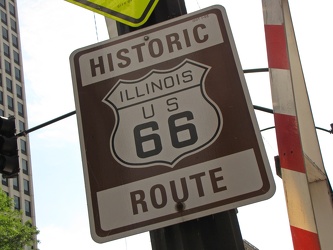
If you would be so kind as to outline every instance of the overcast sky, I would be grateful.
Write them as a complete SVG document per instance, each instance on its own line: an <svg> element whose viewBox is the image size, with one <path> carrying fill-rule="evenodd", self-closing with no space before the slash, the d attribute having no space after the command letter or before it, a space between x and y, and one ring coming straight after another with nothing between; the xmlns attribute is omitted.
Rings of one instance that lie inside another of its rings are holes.
<svg viewBox="0 0 333 250"><path fill-rule="evenodd" d="M108 39L104 18L100 15L61 0L18 0L18 8L23 56L29 128L69 112L75 110L73 91L69 62L69 55L76 49ZM37 226L41 232L39 238L41 242L39 246L40 250L77 249L83 250L100 249L150 249L149 235L146 233L103 244L97 244L90 237L85 191L77 127L76 116L71 117L30 134L31 154L33 171ZM331 104L333 87L331 72L333 54L331 28L333 17L331 13L333 6L332 0L302 1L291 0L290 5L298 44L316 126L328 129L333 121ZM263 20L261 1L235 0L231 1L187 0L188 13L215 4L221 4L226 8L243 69L260 68L267 67ZM292 249L291 239L281 178L276 177L276 194L269 200L239 208L238 216L243 237L261 250ZM245 75L253 104L268 108L272 107L268 73ZM333 176L332 163L333 136L326 132L317 131L326 170L331 180ZM275 177L274 157L277 153L275 130L271 129L262 133L267 153ZM256 110L257 117L261 129L274 126L273 116Z"/></svg>

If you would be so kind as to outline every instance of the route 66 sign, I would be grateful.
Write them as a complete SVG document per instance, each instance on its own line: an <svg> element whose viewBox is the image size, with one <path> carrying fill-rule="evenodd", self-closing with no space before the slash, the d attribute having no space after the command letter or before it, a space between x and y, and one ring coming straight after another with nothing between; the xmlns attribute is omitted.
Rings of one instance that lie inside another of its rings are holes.
<svg viewBox="0 0 333 250"><path fill-rule="evenodd" d="M250 99L225 11L222 6L214 6L157 25L74 51L70 57L86 189L92 237L96 242L103 242L205 216L263 200L272 196L275 190L274 183Z"/></svg>
<svg viewBox="0 0 333 250"><path fill-rule="evenodd" d="M222 116L220 110L206 95L204 85L205 77L210 67L188 60L186 60L174 68L165 70L153 70L141 78L134 81L126 81L120 80L107 95L103 101L113 108L116 115L116 125L111 136L110 149L115 159L125 166L142 168L159 164L173 167L181 158L194 153L209 145L215 140L222 128ZM122 145L127 145L125 149Z"/></svg>

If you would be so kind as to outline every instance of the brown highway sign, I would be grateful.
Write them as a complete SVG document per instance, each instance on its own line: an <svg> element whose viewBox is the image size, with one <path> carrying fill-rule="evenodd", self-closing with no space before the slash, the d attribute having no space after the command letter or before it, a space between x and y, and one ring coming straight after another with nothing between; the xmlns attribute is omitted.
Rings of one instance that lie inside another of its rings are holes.
<svg viewBox="0 0 333 250"><path fill-rule="evenodd" d="M92 236L95 241L103 242L205 216L267 199L273 195L275 186L233 39L225 10L222 6L215 6L122 36L74 51L70 57L85 181Z"/></svg>

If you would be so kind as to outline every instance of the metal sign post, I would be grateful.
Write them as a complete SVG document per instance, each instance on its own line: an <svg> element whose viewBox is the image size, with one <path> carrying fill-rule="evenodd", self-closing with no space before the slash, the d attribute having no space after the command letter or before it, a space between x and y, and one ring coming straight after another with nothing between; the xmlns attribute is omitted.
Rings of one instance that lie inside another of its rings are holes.
<svg viewBox="0 0 333 250"><path fill-rule="evenodd" d="M273 179L238 57L225 10L222 6L214 6L191 14L185 15L117 37L107 41L76 50L71 56L71 64L87 196L92 234L95 241L103 242L146 231L150 231L214 214L266 199L272 196L275 190Z"/></svg>
<svg viewBox="0 0 333 250"><path fill-rule="evenodd" d="M152 250L200 250L204 249L209 250L225 249L236 250L244 250L244 245L237 217L237 209L233 209L228 211L223 212L197 219L158 229L152 230L150 232ZM186 8L184 0L161 0L150 17L145 25L145 27L170 19L170 17L175 17L187 14ZM123 35L138 29L117 22L118 35Z"/></svg>
<svg viewBox="0 0 333 250"><path fill-rule="evenodd" d="M244 245L236 214L236 210L231 210L219 213L194 220L189 221L163 228L150 231L151 242L153 250L204 250L222 250L226 249L231 250L244 250Z"/></svg>

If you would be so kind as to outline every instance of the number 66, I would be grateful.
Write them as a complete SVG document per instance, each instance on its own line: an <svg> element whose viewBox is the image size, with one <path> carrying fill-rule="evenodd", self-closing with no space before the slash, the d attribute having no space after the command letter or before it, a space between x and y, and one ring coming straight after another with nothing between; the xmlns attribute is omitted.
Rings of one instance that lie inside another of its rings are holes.
<svg viewBox="0 0 333 250"><path fill-rule="evenodd" d="M191 123L182 124L177 126L176 121L180 119L185 118L189 121L194 119L192 112L188 111L184 111L170 116L168 120L169 129L171 141L174 148L181 148L192 145L198 140L198 137L195 125ZM161 137L156 133L150 133L152 134L142 136L141 131L150 127L153 131L157 131L159 128L157 121L152 121L146 123L137 125L134 129L134 134L136 150L137 156L141 158L145 158L157 155L162 151L162 146ZM177 133L188 131L189 135L190 135L189 139L184 140L180 141ZM144 152L143 143L153 141L154 148Z"/></svg>

